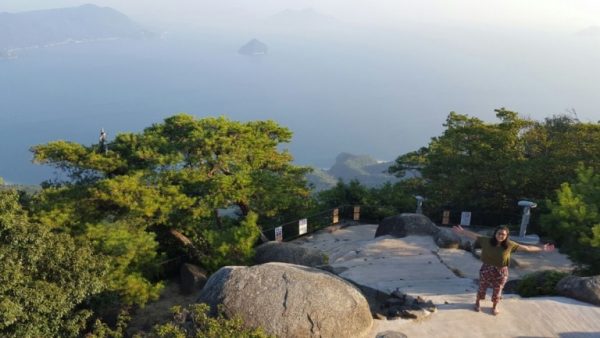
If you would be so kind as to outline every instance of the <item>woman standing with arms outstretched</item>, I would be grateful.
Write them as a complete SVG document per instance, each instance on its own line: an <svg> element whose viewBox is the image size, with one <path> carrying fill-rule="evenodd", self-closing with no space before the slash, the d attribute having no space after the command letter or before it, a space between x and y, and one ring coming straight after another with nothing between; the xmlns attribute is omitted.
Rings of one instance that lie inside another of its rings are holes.
<svg viewBox="0 0 600 338"><path fill-rule="evenodd" d="M489 286L493 289L492 298L492 314L496 315L499 313L498 306L504 286L508 279L508 267L510 262L511 254L516 251L535 252L551 251L554 250L554 245L546 244L542 247L519 244L509 239L509 229L505 226L501 226L495 229L492 237L483 236L479 234L464 229L459 225L453 227L452 230L459 235L463 235L473 240L480 245L482 249L481 256L482 265L480 270L479 287L474 308L475 311L480 311L480 301L485 299L486 291Z"/></svg>

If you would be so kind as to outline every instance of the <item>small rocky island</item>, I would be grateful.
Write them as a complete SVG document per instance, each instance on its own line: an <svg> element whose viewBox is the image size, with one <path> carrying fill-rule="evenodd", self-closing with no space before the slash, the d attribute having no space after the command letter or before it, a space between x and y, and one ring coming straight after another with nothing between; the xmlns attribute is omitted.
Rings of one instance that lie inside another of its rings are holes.
<svg viewBox="0 0 600 338"><path fill-rule="evenodd" d="M255 55L262 55L267 54L268 48L266 44L256 39L252 39L241 47L238 51L239 54L252 56Z"/></svg>

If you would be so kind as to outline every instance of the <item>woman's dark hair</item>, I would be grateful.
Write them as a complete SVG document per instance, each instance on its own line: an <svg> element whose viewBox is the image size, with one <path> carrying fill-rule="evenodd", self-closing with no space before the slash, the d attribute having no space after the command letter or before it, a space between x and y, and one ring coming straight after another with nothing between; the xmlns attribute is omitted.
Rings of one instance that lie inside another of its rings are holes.
<svg viewBox="0 0 600 338"><path fill-rule="evenodd" d="M505 249L509 248L508 247L509 232L510 233L508 226L498 226L494 231L492 236L490 240L490 244L495 247L498 243L496 236L497 232L502 230L506 230L507 234L507 235L506 239L501 242L500 245Z"/></svg>

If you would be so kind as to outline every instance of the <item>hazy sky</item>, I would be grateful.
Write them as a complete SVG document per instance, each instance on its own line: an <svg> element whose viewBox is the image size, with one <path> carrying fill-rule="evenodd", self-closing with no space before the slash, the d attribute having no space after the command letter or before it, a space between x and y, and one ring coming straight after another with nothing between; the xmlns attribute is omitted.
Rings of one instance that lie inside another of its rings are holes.
<svg viewBox="0 0 600 338"><path fill-rule="evenodd" d="M86 3L92 3L103 6L109 6L122 11L136 19L159 22L189 22L193 20L215 22L232 22L266 17L287 8L298 9L309 7L316 9L320 13L333 16L342 21L366 24L393 25L403 23L458 24L462 25L481 24L503 26L514 26L545 30L565 29L574 30L581 29L593 25L600 25L600 1L594 0L422 0L324 0L128 0L52 0L1 0L0 5L0 12L5 11L11 12L44 8L74 6Z"/></svg>
<svg viewBox="0 0 600 338"><path fill-rule="evenodd" d="M27 147L59 138L96 141L98 126L106 127L112 134L140 129L175 112L183 111L198 115L223 114L239 120L273 119L294 130L293 154L300 163L326 167L338 152L363 153L387 160L427 144L429 138L440 134L445 117L452 110L495 123L494 108L505 107L537 120L574 109L582 122L598 121L600 62L600 0L326 0L0 0L0 13L75 6L90 3L119 10L151 31L165 33L165 39L114 42L116 49L102 43L34 51L28 56L0 64L10 81L0 81L0 122L12 122L11 133L0 134L0 145L20 139L20 144L0 152L13 151L23 164L1 174L14 181L26 180L25 166L31 164ZM296 27L288 17L282 21L264 20L286 9L298 10L312 7L317 13L337 19L337 24L309 26L310 17ZM253 36L269 45L269 56L260 60L241 58L235 51ZM588 35L574 33L595 26ZM85 118L71 119L85 111ZM55 124L47 131L48 118ZM37 127L36 140L30 136Z"/></svg>

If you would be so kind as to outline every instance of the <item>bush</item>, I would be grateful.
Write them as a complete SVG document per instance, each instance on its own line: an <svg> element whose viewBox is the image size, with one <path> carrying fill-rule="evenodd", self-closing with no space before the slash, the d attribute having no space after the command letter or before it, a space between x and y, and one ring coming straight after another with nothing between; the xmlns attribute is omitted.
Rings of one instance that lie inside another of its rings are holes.
<svg viewBox="0 0 600 338"><path fill-rule="evenodd" d="M0 191L0 337L77 337L92 316L92 312L88 306L91 298L101 293L106 287L103 278L109 269L104 257L94 254L90 243L75 240L67 234L52 232L46 227L31 222L18 203L18 194L15 190Z"/></svg>
<svg viewBox="0 0 600 338"><path fill-rule="evenodd" d="M563 278L568 275L568 273L549 270L527 274L517 285L517 291L520 296L525 297L530 297L550 295L556 295L555 288L556 284Z"/></svg>
<svg viewBox="0 0 600 338"><path fill-rule="evenodd" d="M195 337L218 338L232 337L241 338L265 338L269 337L261 328L245 328L241 319L238 318L226 319L221 310L216 317L209 317L210 307L205 303L189 305L186 309L180 306L176 306L171 309L174 317L170 323L155 326L151 336L163 338L178 338Z"/></svg>

